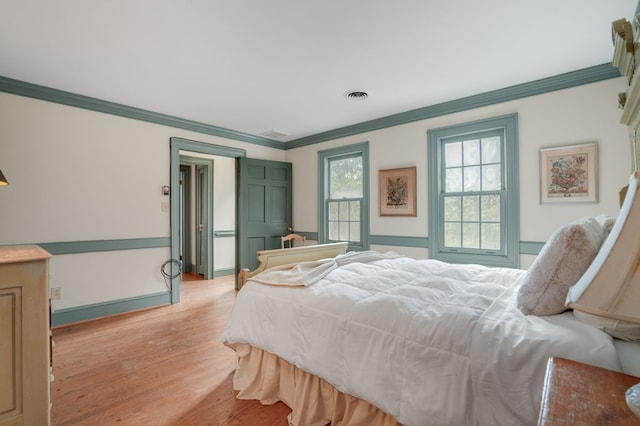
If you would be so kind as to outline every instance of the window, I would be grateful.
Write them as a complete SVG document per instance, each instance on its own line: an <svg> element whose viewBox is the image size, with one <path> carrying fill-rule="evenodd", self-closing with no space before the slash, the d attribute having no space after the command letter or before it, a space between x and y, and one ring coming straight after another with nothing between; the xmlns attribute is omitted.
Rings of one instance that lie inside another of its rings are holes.
<svg viewBox="0 0 640 426"><path fill-rule="evenodd" d="M318 238L320 243L347 241L349 245L349 250L362 250L368 248L369 208L368 196L369 192L368 143L362 143L318 152L319 163L318 167L320 187L318 192L319 196L319 227Z"/></svg>
<svg viewBox="0 0 640 426"><path fill-rule="evenodd" d="M429 173L429 245L430 257L450 262L485 264L491 266L519 267L519 207L517 114L428 131Z"/></svg>

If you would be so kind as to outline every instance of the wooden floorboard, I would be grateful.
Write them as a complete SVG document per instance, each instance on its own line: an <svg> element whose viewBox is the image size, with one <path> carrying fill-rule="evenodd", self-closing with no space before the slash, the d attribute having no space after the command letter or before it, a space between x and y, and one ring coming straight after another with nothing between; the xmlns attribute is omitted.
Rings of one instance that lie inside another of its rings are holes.
<svg viewBox="0 0 640 426"><path fill-rule="evenodd" d="M181 303L72 325L54 329L53 372L55 379L52 384L52 425L261 425L285 426L290 409L281 403L266 407L255 401L236 400L232 384L233 373L236 362L234 352L221 343L220 338L235 299L233 276L213 280L199 280L191 278L181 283Z"/></svg>

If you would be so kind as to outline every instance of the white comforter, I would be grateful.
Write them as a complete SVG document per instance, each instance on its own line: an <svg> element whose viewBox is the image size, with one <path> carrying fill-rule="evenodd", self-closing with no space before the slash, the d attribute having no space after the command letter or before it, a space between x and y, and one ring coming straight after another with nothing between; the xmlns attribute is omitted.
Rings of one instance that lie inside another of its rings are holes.
<svg viewBox="0 0 640 426"><path fill-rule="evenodd" d="M547 358L558 356L617 370L620 366L611 338L603 332L575 320L571 312L549 317L524 316L515 305L518 279L525 271L474 265L451 265L433 260L415 260L405 257L348 255L320 279L301 287L272 286L250 281L240 291L222 339L225 343L244 342L270 352L306 371L323 378L341 391L364 399L392 415L403 425L511 425L534 424L537 419Z"/></svg>

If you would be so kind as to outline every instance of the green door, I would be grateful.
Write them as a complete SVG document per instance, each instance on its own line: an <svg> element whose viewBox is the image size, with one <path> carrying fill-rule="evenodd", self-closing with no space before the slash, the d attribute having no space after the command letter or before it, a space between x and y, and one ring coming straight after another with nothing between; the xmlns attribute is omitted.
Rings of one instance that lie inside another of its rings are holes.
<svg viewBox="0 0 640 426"><path fill-rule="evenodd" d="M213 256L209 249L212 244L210 236L212 234L210 231L211 226L210 221L212 205L210 201L211 188L209 174L209 165L196 165L196 228L195 232L196 240L196 272L208 280L213 278L212 273L213 269L210 264Z"/></svg>
<svg viewBox="0 0 640 426"><path fill-rule="evenodd" d="M238 248L237 263L238 271L243 268L254 270L257 266L256 252L262 250L280 248L281 244L280 237L288 233L287 228L292 224L292 163L279 162L244 158L239 158L238 177L238 206L237 210L238 220Z"/></svg>

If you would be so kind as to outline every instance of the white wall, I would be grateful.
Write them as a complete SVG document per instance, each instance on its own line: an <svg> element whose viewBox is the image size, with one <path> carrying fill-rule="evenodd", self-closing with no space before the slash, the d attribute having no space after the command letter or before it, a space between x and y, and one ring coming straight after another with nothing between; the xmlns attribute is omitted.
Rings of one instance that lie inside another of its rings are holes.
<svg viewBox="0 0 640 426"><path fill-rule="evenodd" d="M215 157L214 162L214 230L219 231L236 230L235 225L236 206L235 189L235 160L227 157ZM214 270L235 269L235 238L232 237L214 238Z"/></svg>
<svg viewBox="0 0 640 426"><path fill-rule="evenodd" d="M0 245L54 242L170 237L169 214L161 211L161 203L166 200L160 188L169 184L169 137L178 137L226 146L246 149L248 157L293 162L293 227L302 232L317 232L317 150L369 140L371 167L371 234L380 235L428 237L426 133L428 129L511 113L519 113L521 208L521 240L543 242L560 224L584 216L618 212L618 189L626 184L630 171L628 132L619 122L620 112L617 108L617 93L624 89L624 81L620 78L361 134L310 146L285 151L80 109L0 92L0 167L12 185L0 189ZM62 288L62 299L53 302L54 310L156 293L167 290L159 268L170 255L168 247L136 250L62 255L52 258L50 285ZM598 141L600 157L599 172L600 195L598 204L570 205L539 205L538 151L540 147ZM378 217L377 170L417 165L418 193L418 213L416 218ZM427 257L427 249L388 247L415 257ZM522 266L527 268L534 256L523 256Z"/></svg>
<svg viewBox="0 0 640 426"><path fill-rule="evenodd" d="M144 122L4 93L0 93L0 167L11 184L0 191L0 245L57 242L170 237L169 213L161 211L161 203L168 201L160 189L170 181L170 137L178 137L247 150L248 157L284 161L285 151ZM150 249L63 255L55 256L50 263L50 286L62 288L62 299L52 303L53 310L167 291L159 268L170 256L169 248Z"/></svg>
<svg viewBox="0 0 640 426"><path fill-rule="evenodd" d="M617 107L617 93L624 91L624 78L619 78L452 114L356 135L286 151L286 160L293 163L294 186L293 191L293 226L300 231L317 232L317 151L369 140L371 197L370 201L371 223L370 234L375 235L408 236L428 237L427 156L427 130L436 128L518 112L519 136L521 241L544 242L556 228L567 222L584 216L605 213L616 215L619 211L618 190L627 183L631 171L629 138L625 127L619 123L621 112ZM599 201L595 204L540 205L539 198L538 150L543 147L581 143L597 142L599 149ZM378 213L378 170L417 165L417 217L381 217ZM414 248L371 246L376 249L390 249L420 258L427 258L427 249ZM527 268L536 256L523 255L520 267Z"/></svg>

